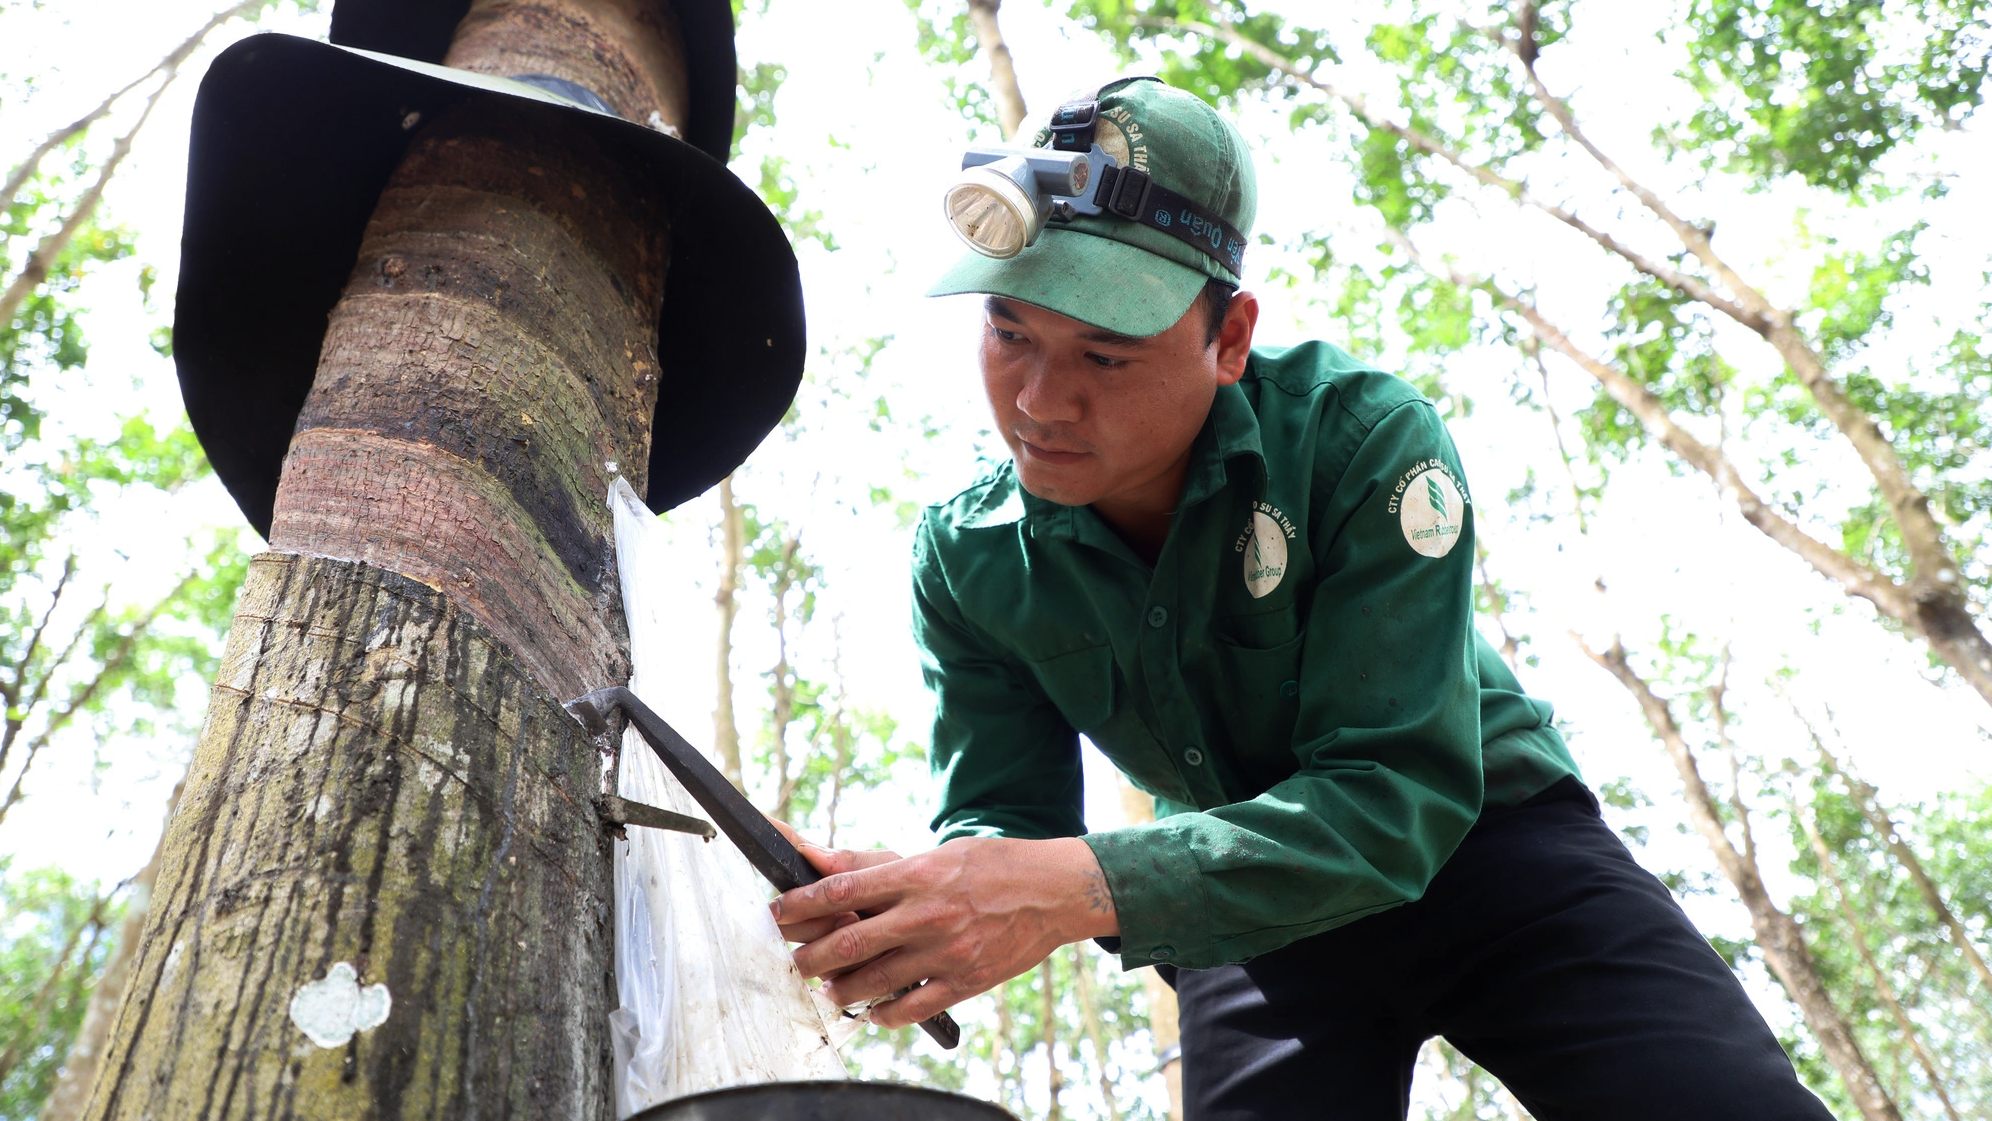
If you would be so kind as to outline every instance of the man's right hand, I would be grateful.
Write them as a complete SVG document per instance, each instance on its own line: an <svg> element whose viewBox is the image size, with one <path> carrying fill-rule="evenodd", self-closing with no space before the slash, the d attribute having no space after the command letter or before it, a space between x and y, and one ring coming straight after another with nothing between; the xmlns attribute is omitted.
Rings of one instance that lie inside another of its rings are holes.
<svg viewBox="0 0 1992 1121"><path fill-rule="evenodd" d="M825 876L872 867L901 859L898 854L885 850L855 851L824 848L804 838L788 824L770 818L771 822L798 850L817 871ZM782 936L791 942L804 943L813 942L839 928L858 921L860 916L854 911L794 923L778 924Z"/></svg>

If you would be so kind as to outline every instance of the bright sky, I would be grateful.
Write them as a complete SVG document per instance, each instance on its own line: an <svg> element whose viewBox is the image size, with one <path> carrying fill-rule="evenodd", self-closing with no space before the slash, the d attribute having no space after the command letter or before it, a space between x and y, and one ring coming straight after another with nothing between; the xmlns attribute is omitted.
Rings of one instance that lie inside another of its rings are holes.
<svg viewBox="0 0 1992 1121"><path fill-rule="evenodd" d="M855 703L897 713L910 736L923 737L926 707L906 629L906 532L866 499L874 485L914 503L941 500L972 479L976 453L992 448L971 355L978 312L972 299L925 301L922 289L958 252L939 219L939 198L966 132L933 71L917 55L903 0L775 1L776 17L741 28L743 60L779 58L790 72L776 105L779 136L750 140L750 160L775 143L841 248L801 246L813 344L832 355L873 336L893 336L862 384L846 359L816 360L805 400L830 397L793 437L774 436L742 474L741 497L793 521L828 574L824 606L843 615L841 667ZM1631 775L1656 799L1654 866L1708 867L1698 839L1673 837L1675 780L1619 686L1575 652L1564 631L1609 636L1587 590L1602 569L1636 654L1666 612L1706 635L1735 637L1737 682L1753 704L1739 733L1766 753L1804 757L1802 734L1760 683L1782 664L1803 670L1792 691L1810 710L1831 699L1851 755L1896 802L1986 778L1992 722L1976 696L1930 686L1915 647L1884 635L1853 606L1734 518L1713 518L1703 483L1651 469L1627 471L1585 549L1565 521L1532 527L1503 498L1530 470L1556 481L1544 419L1509 405L1512 362L1465 357L1451 379L1478 404L1474 419L1455 426L1497 573L1532 592L1538 617L1521 621L1542 660L1526 683L1555 703L1592 780ZM108 198L109 214L141 231L144 261L159 268L158 311L138 313L133 266L107 269L85 289L94 359L90 375L48 396L64 423L88 429L140 404L165 417L179 410L172 368L145 345L170 300L193 81L183 79L159 113ZM216 0L104 0L0 16L0 75L43 74L33 98L0 100L0 158L10 158L148 65L204 18ZM1557 53L1550 81L1578 92L1580 110L1636 172L1671 190L1697 191L1723 220L1724 250L1754 267L1796 249L1791 216L1809 200L1780 192L1750 197L1643 165L1653 105L1683 98L1644 27L1609 4L1582 26L1585 47ZM114 880L138 866L150 850L173 751L109 749L110 772L51 766L0 842ZM1475 266L1525 263L1547 306L1568 309L1581 329L1606 280L1586 255L1538 224L1460 208L1426 245ZM1948 202L1925 213L1942 232L1926 318L1954 324L1980 299L1987 251L1981 208L1992 170L1983 122L1946 138L1945 167L1963 177ZM1286 240L1310 230L1361 250L1376 239L1330 152L1298 143L1264 155L1260 228ZM1101 45L1028 0L1012 0L1001 13L1028 101L1038 112L1115 68ZM212 484L181 509L119 512L106 519L108 542L147 542L202 521L231 522L233 508ZM1346 337L1301 290L1267 289L1262 342ZM738 632L742 725L750 729L765 698L757 672L774 661L762 602L749 603ZM867 800L847 839L923 848L925 823L896 794ZM685 567L695 667L705 664L712 574ZM708 548L709 497L670 515L691 556ZM1577 373L1559 368L1558 403L1566 415L1591 395ZM326 15L282 14L264 26L322 38ZM894 419L878 437L852 427L883 395ZM828 619L820 615L804 670L826 674ZM1110 786L1101 783L1091 804L1096 825L1118 819ZM1891 230L1907 224L1900 209L1879 208L1861 219ZM1737 930L1737 912L1696 907L1700 918ZM1805 279L1771 270L1774 297ZM1375 83L1358 58L1340 80ZM1275 255L1248 255L1248 283ZM1848 467L1839 459L1806 467L1840 477ZM926 417L942 435L919 438Z"/></svg>

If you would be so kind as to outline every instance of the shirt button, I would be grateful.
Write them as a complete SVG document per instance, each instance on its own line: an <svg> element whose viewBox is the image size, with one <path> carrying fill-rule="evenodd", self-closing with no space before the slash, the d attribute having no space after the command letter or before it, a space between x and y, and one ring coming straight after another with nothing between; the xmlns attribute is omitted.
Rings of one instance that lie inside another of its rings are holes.
<svg viewBox="0 0 1992 1121"><path fill-rule="evenodd" d="M1150 952L1151 959L1158 961L1167 961L1174 957L1174 951L1172 946L1163 945L1155 948Z"/></svg>
<svg viewBox="0 0 1992 1121"><path fill-rule="evenodd" d="M1283 697L1291 698L1297 696L1298 690L1298 686L1297 681L1289 680L1282 683L1280 687L1280 692Z"/></svg>
<svg viewBox="0 0 1992 1121"><path fill-rule="evenodd" d="M1152 606L1147 615L1147 621L1151 627L1159 628L1165 625L1168 619L1168 611L1160 605Z"/></svg>
<svg viewBox="0 0 1992 1121"><path fill-rule="evenodd" d="M1195 766L1200 766L1204 758L1203 754L1199 749L1193 748L1189 748L1183 754L1183 758L1188 765Z"/></svg>

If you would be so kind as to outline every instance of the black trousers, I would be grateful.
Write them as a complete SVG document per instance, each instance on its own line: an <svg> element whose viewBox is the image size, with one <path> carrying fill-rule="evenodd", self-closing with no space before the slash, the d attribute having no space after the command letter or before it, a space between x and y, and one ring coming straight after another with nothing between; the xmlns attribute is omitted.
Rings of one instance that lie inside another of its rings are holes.
<svg viewBox="0 0 1992 1121"><path fill-rule="evenodd" d="M1231 967L1175 971L1181 1014L1184 1091L1188 1121L1400 1121L1407 1115L1414 1058L1425 1039L1440 1035L1499 1078L1540 1121L1833 1121L1822 1103L1799 1083L1785 1054L1733 975L1657 880L1636 865L1581 784L1567 780L1522 806L1485 814L1421 899Z"/></svg>

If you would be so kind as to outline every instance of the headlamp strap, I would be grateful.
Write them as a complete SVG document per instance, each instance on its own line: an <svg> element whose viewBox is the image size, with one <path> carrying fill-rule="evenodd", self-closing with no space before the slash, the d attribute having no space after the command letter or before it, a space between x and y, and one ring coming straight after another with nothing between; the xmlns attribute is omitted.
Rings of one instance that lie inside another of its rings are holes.
<svg viewBox="0 0 1992 1121"><path fill-rule="evenodd" d="M1236 228L1186 197L1155 182L1145 171L1110 164L1102 173L1092 202L1113 214L1159 230L1218 260L1235 275L1240 274L1245 238Z"/></svg>
<svg viewBox="0 0 1992 1121"><path fill-rule="evenodd" d="M1095 96L1066 102L1053 112L1050 123L1051 145L1053 150L1086 153L1092 146L1098 115L1098 101Z"/></svg>

